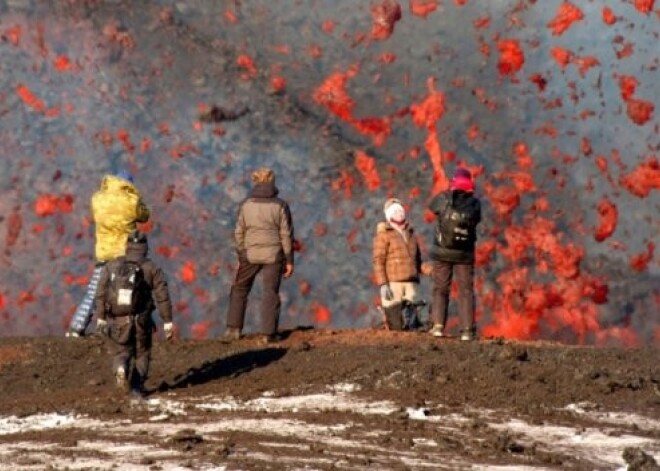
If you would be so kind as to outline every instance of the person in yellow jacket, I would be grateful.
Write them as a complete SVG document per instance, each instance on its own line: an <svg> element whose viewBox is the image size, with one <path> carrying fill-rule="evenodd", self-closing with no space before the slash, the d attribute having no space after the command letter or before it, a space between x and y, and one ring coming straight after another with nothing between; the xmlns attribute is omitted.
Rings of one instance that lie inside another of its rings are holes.
<svg viewBox="0 0 660 471"><path fill-rule="evenodd" d="M127 236L137 229L137 223L147 222L150 216L150 212L133 182L133 176L128 172L123 170L114 175L107 175L103 178L100 189L94 193L91 199L92 213L95 225L95 251L96 265L82 301L78 306L72 318L67 336L76 337L84 336L94 312L94 298L103 266L109 261L124 256L126 251Z"/></svg>

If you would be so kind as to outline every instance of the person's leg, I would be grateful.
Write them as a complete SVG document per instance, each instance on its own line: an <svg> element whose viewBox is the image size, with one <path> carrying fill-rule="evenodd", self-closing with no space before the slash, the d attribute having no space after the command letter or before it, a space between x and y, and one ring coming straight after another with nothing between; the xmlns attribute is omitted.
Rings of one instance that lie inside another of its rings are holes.
<svg viewBox="0 0 660 471"><path fill-rule="evenodd" d="M134 341L133 343L134 331L133 325L128 317L112 319L109 331L108 350L113 359L113 371L116 378L117 386L124 392L128 392L129 388L128 375L129 371L130 361L134 354Z"/></svg>
<svg viewBox="0 0 660 471"><path fill-rule="evenodd" d="M69 328L67 332L67 336L83 336L94 314L95 297L102 270L105 263L97 263L93 272L85 293L81 302L78 306L71 320Z"/></svg>
<svg viewBox="0 0 660 471"><path fill-rule="evenodd" d="M385 319L388 330L403 330L404 325L402 307L405 291L405 287L406 283L398 282L390 282L389 286L393 294L392 299L388 300L381 297L381 305L385 315Z"/></svg>
<svg viewBox="0 0 660 471"><path fill-rule="evenodd" d="M281 306L281 302L279 292L284 266L283 262L277 262L272 264L264 265L262 272L263 293L261 314L262 318L262 334L269 336L274 335L277 331L279 320Z"/></svg>
<svg viewBox="0 0 660 471"><path fill-rule="evenodd" d="M235 280L231 288L230 295L230 299L227 317L227 329L236 329L239 333L243 329L244 323L245 312L247 304L247 299L253 285L255 277L260 270L262 266L250 263L246 260L241 260L236 274Z"/></svg>
<svg viewBox="0 0 660 471"><path fill-rule="evenodd" d="M432 276L433 280L432 305L431 317L434 324L432 334L439 336L443 335L447 320L449 299L450 290L452 278L452 272L453 264L447 262L433 261L433 272Z"/></svg>
<svg viewBox="0 0 660 471"><path fill-rule="evenodd" d="M417 288L418 284L415 282L406 282L402 284L402 301L407 305L404 311L404 329L416 329L421 326L421 322L418 316L418 309L417 302L419 301Z"/></svg>
<svg viewBox="0 0 660 471"><path fill-rule="evenodd" d="M140 315L136 320L135 364L136 376L135 391L141 394L148 375L150 362L150 356L152 347L153 331L153 323L150 315Z"/></svg>
<svg viewBox="0 0 660 471"><path fill-rule="evenodd" d="M455 266L458 289L458 310L461 326L462 338L468 340L474 338L476 331L476 327L474 305L474 265L470 264L460 264Z"/></svg>

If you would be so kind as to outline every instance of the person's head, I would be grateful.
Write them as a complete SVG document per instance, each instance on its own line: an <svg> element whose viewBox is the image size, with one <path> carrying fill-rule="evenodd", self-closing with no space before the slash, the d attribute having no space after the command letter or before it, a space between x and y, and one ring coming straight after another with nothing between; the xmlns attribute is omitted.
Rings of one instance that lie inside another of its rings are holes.
<svg viewBox="0 0 660 471"><path fill-rule="evenodd" d="M132 175L129 171L125 169L121 169L115 173L115 176L131 183L133 183L134 179Z"/></svg>
<svg viewBox="0 0 660 471"><path fill-rule="evenodd" d="M272 169L263 167L254 171L251 175L252 184L275 183L275 175Z"/></svg>
<svg viewBox="0 0 660 471"><path fill-rule="evenodd" d="M132 259L138 259L142 258L146 256L148 252L148 242L146 234L138 230L134 230L129 234L127 238L126 253L127 258Z"/></svg>
<svg viewBox="0 0 660 471"><path fill-rule="evenodd" d="M405 224L406 220L406 213L402 203L399 199L395 198L391 198L385 201L384 207L384 211L385 217L387 221L394 224L401 225Z"/></svg>
<svg viewBox="0 0 660 471"><path fill-rule="evenodd" d="M450 185L450 190L459 190L467 192L474 192L475 187L471 172L467 169L462 167L458 167L455 171L454 175L451 180Z"/></svg>

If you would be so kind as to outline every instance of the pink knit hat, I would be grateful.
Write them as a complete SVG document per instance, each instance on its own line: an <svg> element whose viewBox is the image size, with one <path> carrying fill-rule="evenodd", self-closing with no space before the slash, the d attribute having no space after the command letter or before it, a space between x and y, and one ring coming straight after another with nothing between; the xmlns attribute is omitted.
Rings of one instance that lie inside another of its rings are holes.
<svg viewBox="0 0 660 471"><path fill-rule="evenodd" d="M457 168L453 177L450 183L450 190L461 190L467 192L474 192L475 186L473 181L472 176L469 170L465 168L461 167Z"/></svg>

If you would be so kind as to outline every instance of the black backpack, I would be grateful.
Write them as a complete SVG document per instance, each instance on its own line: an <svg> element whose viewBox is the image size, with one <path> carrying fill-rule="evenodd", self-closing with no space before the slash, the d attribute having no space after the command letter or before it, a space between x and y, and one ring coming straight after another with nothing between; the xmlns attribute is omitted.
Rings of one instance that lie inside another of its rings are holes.
<svg viewBox="0 0 660 471"><path fill-rule="evenodd" d="M122 258L110 265L108 300L110 311L113 316L122 316L140 314L146 308L145 298L150 296L147 283L145 280L143 270L139 263Z"/></svg>
<svg viewBox="0 0 660 471"><path fill-rule="evenodd" d="M437 242L440 247L454 250L467 251L473 251L476 238L476 226L474 210L472 206L459 210L453 204L453 198L450 196L441 218L438 222L438 227L436 237Z"/></svg>

